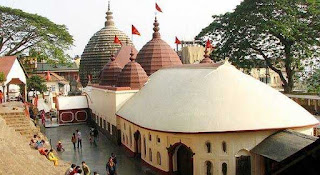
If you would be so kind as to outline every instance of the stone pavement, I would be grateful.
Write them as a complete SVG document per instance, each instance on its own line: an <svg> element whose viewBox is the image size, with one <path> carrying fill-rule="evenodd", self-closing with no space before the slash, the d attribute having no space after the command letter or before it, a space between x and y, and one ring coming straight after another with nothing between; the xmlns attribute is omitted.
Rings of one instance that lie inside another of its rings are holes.
<svg viewBox="0 0 320 175"><path fill-rule="evenodd" d="M128 157L123 148L116 145L110 141L103 135L99 132L99 140L97 146L90 145L89 138L89 132L90 128L86 125L72 125L68 126L61 126L54 128L46 128L45 131L46 136L52 141L52 145L56 145L58 141L61 141L65 149L65 152L59 152L59 157L65 161L79 165L80 165L82 161L85 161L90 168L92 173L95 171L102 175L106 173L105 167L107 160L112 152L116 154L118 163L117 167L118 175L146 175L145 172L150 171L146 167L142 166L140 161L133 158ZM74 150L71 142L71 138L72 134L77 129L81 130L83 141L82 140L83 148Z"/></svg>

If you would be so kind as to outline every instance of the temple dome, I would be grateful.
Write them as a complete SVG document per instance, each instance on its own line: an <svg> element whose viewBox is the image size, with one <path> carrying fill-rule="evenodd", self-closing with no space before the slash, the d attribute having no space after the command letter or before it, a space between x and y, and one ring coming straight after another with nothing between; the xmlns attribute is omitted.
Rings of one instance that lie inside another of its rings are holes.
<svg viewBox="0 0 320 175"><path fill-rule="evenodd" d="M111 61L112 62L107 63L103 68L101 71L100 80L99 85L112 86L116 86L118 77L121 72L122 68L121 67L117 62L115 59L115 58L112 54Z"/></svg>
<svg viewBox="0 0 320 175"><path fill-rule="evenodd" d="M200 63L203 64L209 64L214 62L210 59L210 58L208 54L208 52L207 47L204 52L205 52L204 57L205 58L201 60Z"/></svg>
<svg viewBox="0 0 320 175"><path fill-rule="evenodd" d="M86 46L81 57L79 72L82 86L86 86L88 81L87 76L88 74L92 75L92 83L98 83L99 79L98 78L100 72L104 65L110 61L111 55L116 53L122 45L114 43L115 34L119 39L120 41L125 42L129 45L133 45L132 42L126 34L118 29L114 24L112 13L110 10L110 4L109 4L106 18L107 20L104 27L93 35Z"/></svg>
<svg viewBox="0 0 320 175"><path fill-rule="evenodd" d="M150 76L150 79L146 85L123 105L121 109L117 112L117 115L132 123L141 127L157 131L170 132L191 133L214 132L252 131L263 130L276 130L281 129L311 127L319 124L318 120L301 106L280 92L252 77L243 73L230 64L226 63L217 68L212 66L203 67L206 64L200 64L196 67L177 67L161 69Z"/></svg>
<svg viewBox="0 0 320 175"><path fill-rule="evenodd" d="M126 64L122 71L118 77L117 87L129 87L132 89L137 89L135 90L142 88L144 84L148 81L148 77L146 73L139 63L136 62L134 57L132 56L135 55L131 52L130 62Z"/></svg>
<svg viewBox="0 0 320 175"><path fill-rule="evenodd" d="M151 40L146 44L143 47L139 52L137 56L137 61L143 68L149 77L152 73L153 73L162 68L163 67L178 65L182 64L180 59L176 52L164 41L161 39L159 31L159 24L157 20L157 18L155 18L154 27L153 29L154 31L152 40Z"/></svg>

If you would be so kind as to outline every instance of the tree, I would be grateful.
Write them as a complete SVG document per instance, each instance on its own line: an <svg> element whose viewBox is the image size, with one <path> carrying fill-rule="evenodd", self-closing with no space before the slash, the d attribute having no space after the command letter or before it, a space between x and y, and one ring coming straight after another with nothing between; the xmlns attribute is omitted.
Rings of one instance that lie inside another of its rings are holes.
<svg viewBox="0 0 320 175"><path fill-rule="evenodd" d="M213 22L207 27L202 30L196 38L205 40L206 38L210 38L217 43L217 48L211 55L214 59L218 60L228 56L233 63L238 66L244 68L251 68L263 62L269 68L276 72L280 76L285 92L292 92L294 85L294 78L297 72L301 72L306 65L305 59L312 63L316 58L320 56L320 0L244 0L241 4L237 6L234 12L221 15L217 15L213 16Z"/></svg>
<svg viewBox="0 0 320 175"><path fill-rule="evenodd" d="M38 92L42 93L47 91L47 86L45 84L45 80L39 76L35 75L27 79L27 91L40 91Z"/></svg>
<svg viewBox="0 0 320 175"><path fill-rule="evenodd" d="M0 55L17 55L28 52L30 56L34 56L38 57L43 60L47 60L56 62L60 62L64 63L70 58L65 52L73 43L73 37L69 34L65 25L59 25L54 23L48 19L44 17L34 14L26 13L21 10L0 6Z"/></svg>
<svg viewBox="0 0 320 175"><path fill-rule="evenodd" d="M2 72L0 72L0 84L6 81L6 77L4 73Z"/></svg>
<svg viewBox="0 0 320 175"><path fill-rule="evenodd" d="M320 70L319 68L315 70L311 72L310 72L308 76L306 76L303 82L306 86L307 87L307 91L313 93L320 93Z"/></svg>

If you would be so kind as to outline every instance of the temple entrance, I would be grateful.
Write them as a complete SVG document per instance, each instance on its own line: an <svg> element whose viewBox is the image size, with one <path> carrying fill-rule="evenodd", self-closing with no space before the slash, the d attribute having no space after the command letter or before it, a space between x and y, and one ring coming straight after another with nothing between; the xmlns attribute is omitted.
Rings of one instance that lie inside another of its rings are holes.
<svg viewBox="0 0 320 175"><path fill-rule="evenodd" d="M193 156L194 154L190 147L188 147L184 144L180 142L169 146L171 147L167 148L169 157L169 172L170 174L181 175L193 175Z"/></svg>
<svg viewBox="0 0 320 175"><path fill-rule="evenodd" d="M134 133L135 147L135 156L139 158L141 158L141 135L139 131L138 130Z"/></svg>
<svg viewBox="0 0 320 175"><path fill-rule="evenodd" d="M177 153L177 174L180 175L193 175L193 162L192 155L186 146L182 145L178 148Z"/></svg>

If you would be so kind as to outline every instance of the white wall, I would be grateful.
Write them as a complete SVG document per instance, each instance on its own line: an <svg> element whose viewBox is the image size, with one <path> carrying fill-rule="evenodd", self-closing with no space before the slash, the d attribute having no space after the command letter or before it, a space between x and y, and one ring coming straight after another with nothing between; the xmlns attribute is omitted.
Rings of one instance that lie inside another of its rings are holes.
<svg viewBox="0 0 320 175"><path fill-rule="evenodd" d="M8 73L6 82L4 83L5 85L11 81L13 77L14 78L19 78L25 85L26 83L26 77L22 68L19 63L17 59L14 62L14 63L9 73Z"/></svg>
<svg viewBox="0 0 320 175"><path fill-rule="evenodd" d="M88 95L89 107L95 115L96 115L105 120L111 124L115 126L117 126L117 119L115 113L121 108L124 103L128 100L137 92L139 91L135 90L129 90L117 91L104 89L93 87L89 87L87 86L84 90ZM96 122L99 124L99 121Z"/></svg>

